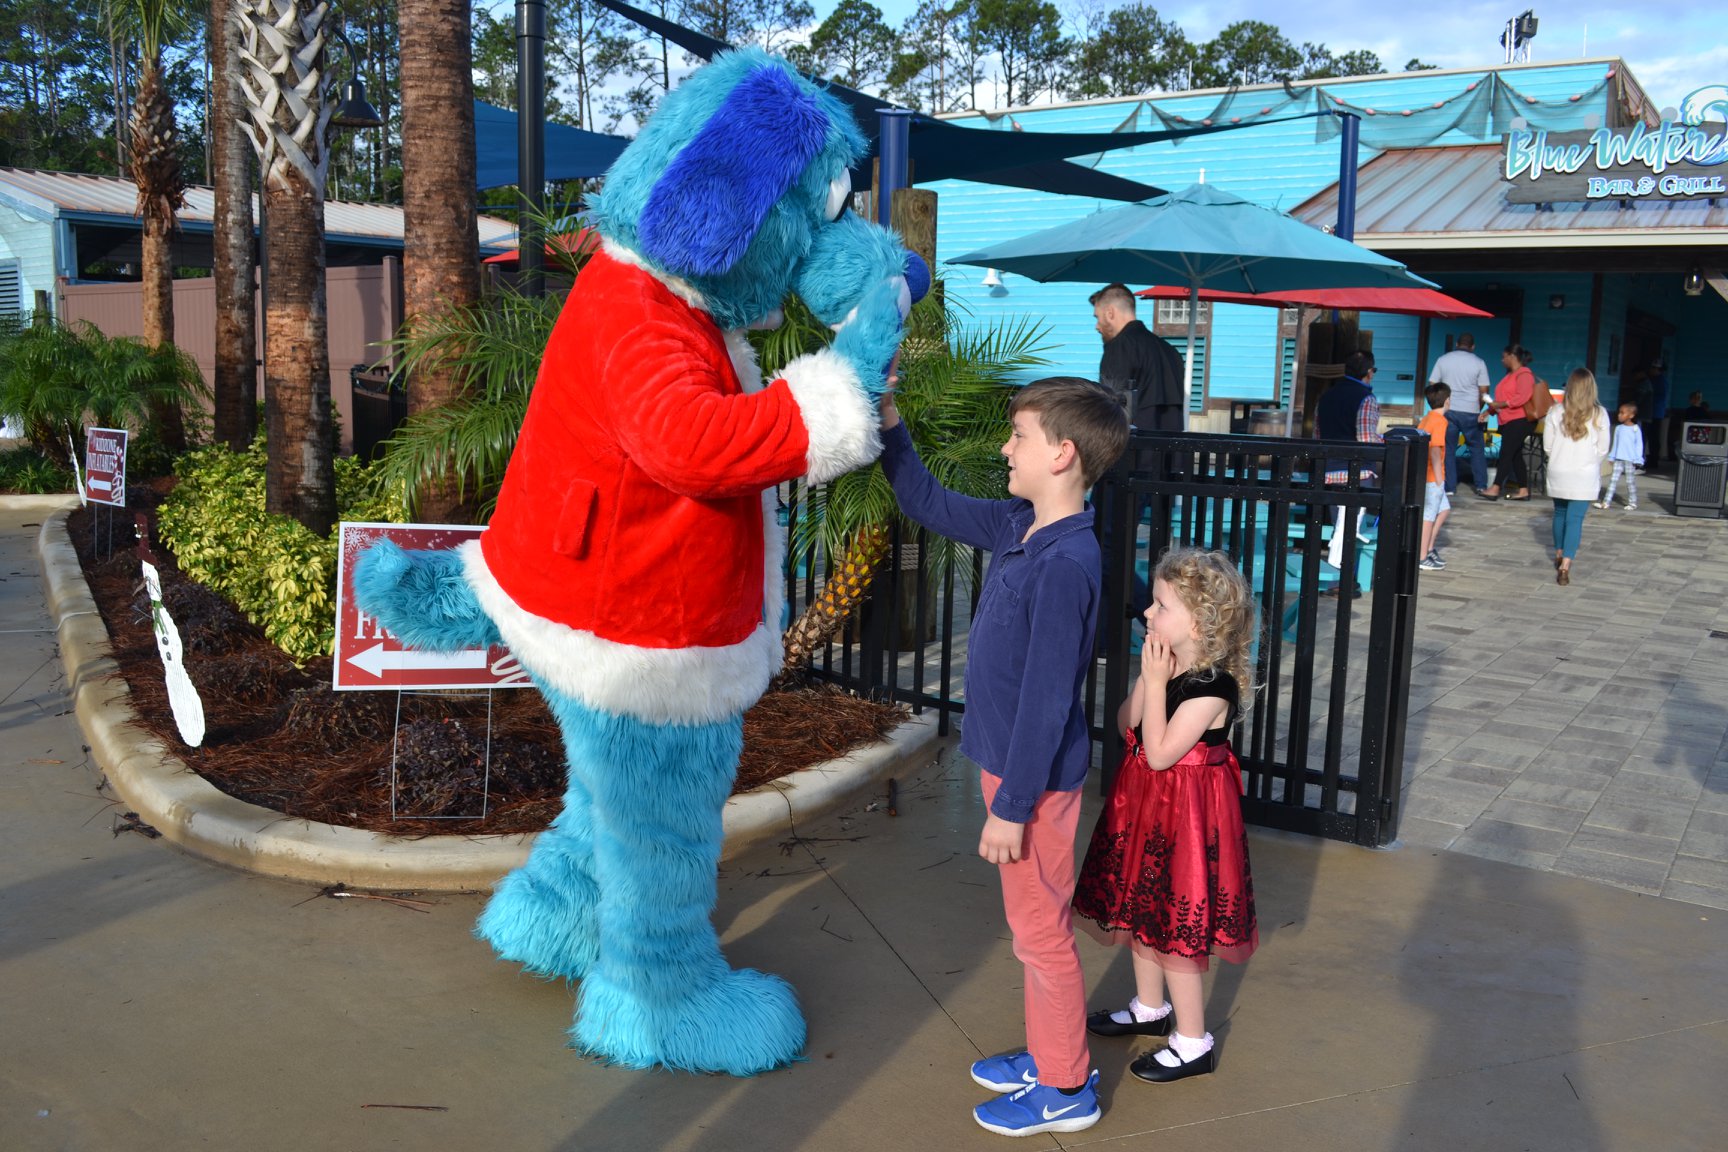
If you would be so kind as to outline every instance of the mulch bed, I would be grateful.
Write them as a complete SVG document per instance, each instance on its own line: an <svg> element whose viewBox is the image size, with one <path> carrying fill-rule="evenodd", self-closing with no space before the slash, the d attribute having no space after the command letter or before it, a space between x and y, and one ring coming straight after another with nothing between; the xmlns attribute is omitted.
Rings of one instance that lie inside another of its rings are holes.
<svg viewBox="0 0 1728 1152"><path fill-rule="evenodd" d="M485 693L334 692L329 657L298 667L226 600L180 572L169 549L154 540L165 604L180 631L188 672L202 698L208 731L200 749L185 747L173 722L132 533L115 525L113 551L95 555L89 509L78 509L69 520L70 536L108 631L139 722L213 786L232 796L294 817L406 836L517 833L544 829L561 808L565 771L561 736L539 693L521 688L491 693L490 772L486 770L488 704ZM769 692L745 717L743 755L734 792L748 790L880 738L903 722L904 708L861 699L826 686ZM133 512L154 509L172 482L129 486ZM396 761L395 808L392 813L392 748Z"/></svg>

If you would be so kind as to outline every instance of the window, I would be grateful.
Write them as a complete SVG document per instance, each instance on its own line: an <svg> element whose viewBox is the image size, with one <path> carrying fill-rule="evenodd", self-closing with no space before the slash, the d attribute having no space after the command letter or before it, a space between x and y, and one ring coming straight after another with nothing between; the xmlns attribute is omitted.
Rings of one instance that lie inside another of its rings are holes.
<svg viewBox="0 0 1728 1152"><path fill-rule="evenodd" d="M22 294L19 260L13 259L0 261L0 326L10 326L19 322L22 316Z"/></svg>
<svg viewBox="0 0 1728 1152"><path fill-rule="evenodd" d="M1186 300L1159 300L1157 304L1156 323L1160 326L1186 326L1189 320L1188 311L1190 303ZM1202 301L1198 304L1197 326L1205 326L1209 324L1210 316L1210 302Z"/></svg>

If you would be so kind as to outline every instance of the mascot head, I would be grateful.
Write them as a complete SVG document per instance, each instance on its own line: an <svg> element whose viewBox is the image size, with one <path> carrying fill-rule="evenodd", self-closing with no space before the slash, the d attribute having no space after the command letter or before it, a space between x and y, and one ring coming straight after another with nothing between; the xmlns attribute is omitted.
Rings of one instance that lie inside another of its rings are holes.
<svg viewBox="0 0 1728 1152"><path fill-rule="evenodd" d="M849 110L837 99L797 73L786 62L755 48L723 52L666 96L655 113L606 174L603 190L592 200L594 225L601 234L634 253L655 271L686 281L700 293L721 328L741 328L773 314L791 290L819 235L845 216L852 193L848 169L867 153L867 144ZM890 252L894 275L902 272L906 256L884 230L865 243L880 265L883 251ZM841 319L810 302L819 316L833 324ZM861 221L847 229L854 243L862 241ZM848 247L831 240L827 249Z"/></svg>

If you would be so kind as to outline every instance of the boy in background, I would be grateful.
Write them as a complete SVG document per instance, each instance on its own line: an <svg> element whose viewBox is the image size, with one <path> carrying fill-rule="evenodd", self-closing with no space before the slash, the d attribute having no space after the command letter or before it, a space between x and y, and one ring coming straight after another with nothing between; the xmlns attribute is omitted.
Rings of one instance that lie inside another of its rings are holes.
<svg viewBox="0 0 1728 1152"><path fill-rule="evenodd" d="M974 1108L975 1121L990 1131L1013 1136L1084 1130L1101 1117L1085 1031L1085 988L1070 915L1080 797L1090 759L1090 733L1081 695L1093 655L1101 593L1101 560L1087 491L1127 447L1128 425L1123 405L1100 385L1076 378L1049 378L1024 386L1010 403L1011 432L1005 445L1010 500L965 497L941 487L919 460L889 392L882 400L883 467L904 513L929 529L992 554L970 628L961 752L979 766L987 814L978 854L998 866L1014 951L1024 966L1024 1004L1027 1050L974 1062L972 1080L1002 1095Z"/></svg>
<svg viewBox="0 0 1728 1152"><path fill-rule="evenodd" d="M1446 566L1437 549L1438 530L1449 514L1450 502L1446 489L1446 454L1454 451L1452 424L1446 416L1451 390L1446 383L1430 383L1423 392L1430 409L1417 426L1428 435L1430 442L1425 492L1420 569L1430 571L1443 570Z"/></svg>

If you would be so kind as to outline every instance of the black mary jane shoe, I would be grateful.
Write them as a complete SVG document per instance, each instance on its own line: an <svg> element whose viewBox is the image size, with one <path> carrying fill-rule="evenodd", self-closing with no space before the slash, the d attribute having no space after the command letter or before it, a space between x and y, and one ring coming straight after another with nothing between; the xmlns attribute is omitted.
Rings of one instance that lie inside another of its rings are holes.
<svg viewBox="0 0 1728 1152"><path fill-rule="evenodd" d="M1171 1030L1174 1015L1173 1011L1168 1011L1162 1018L1146 1022L1132 1021L1128 1023L1121 1023L1113 1019L1110 1009L1090 1013L1086 1020L1087 1032L1103 1037L1142 1036L1167 1036Z"/></svg>
<svg viewBox="0 0 1728 1152"><path fill-rule="evenodd" d="M1214 1072L1216 1063L1216 1046L1198 1057L1174 1067L1168 1067L1156 1059L1157 1051L1143 1054L1131 1063L1129 1070L1132 1075L1141 1080L1152 1083L1166 1083Z"/></svg>

